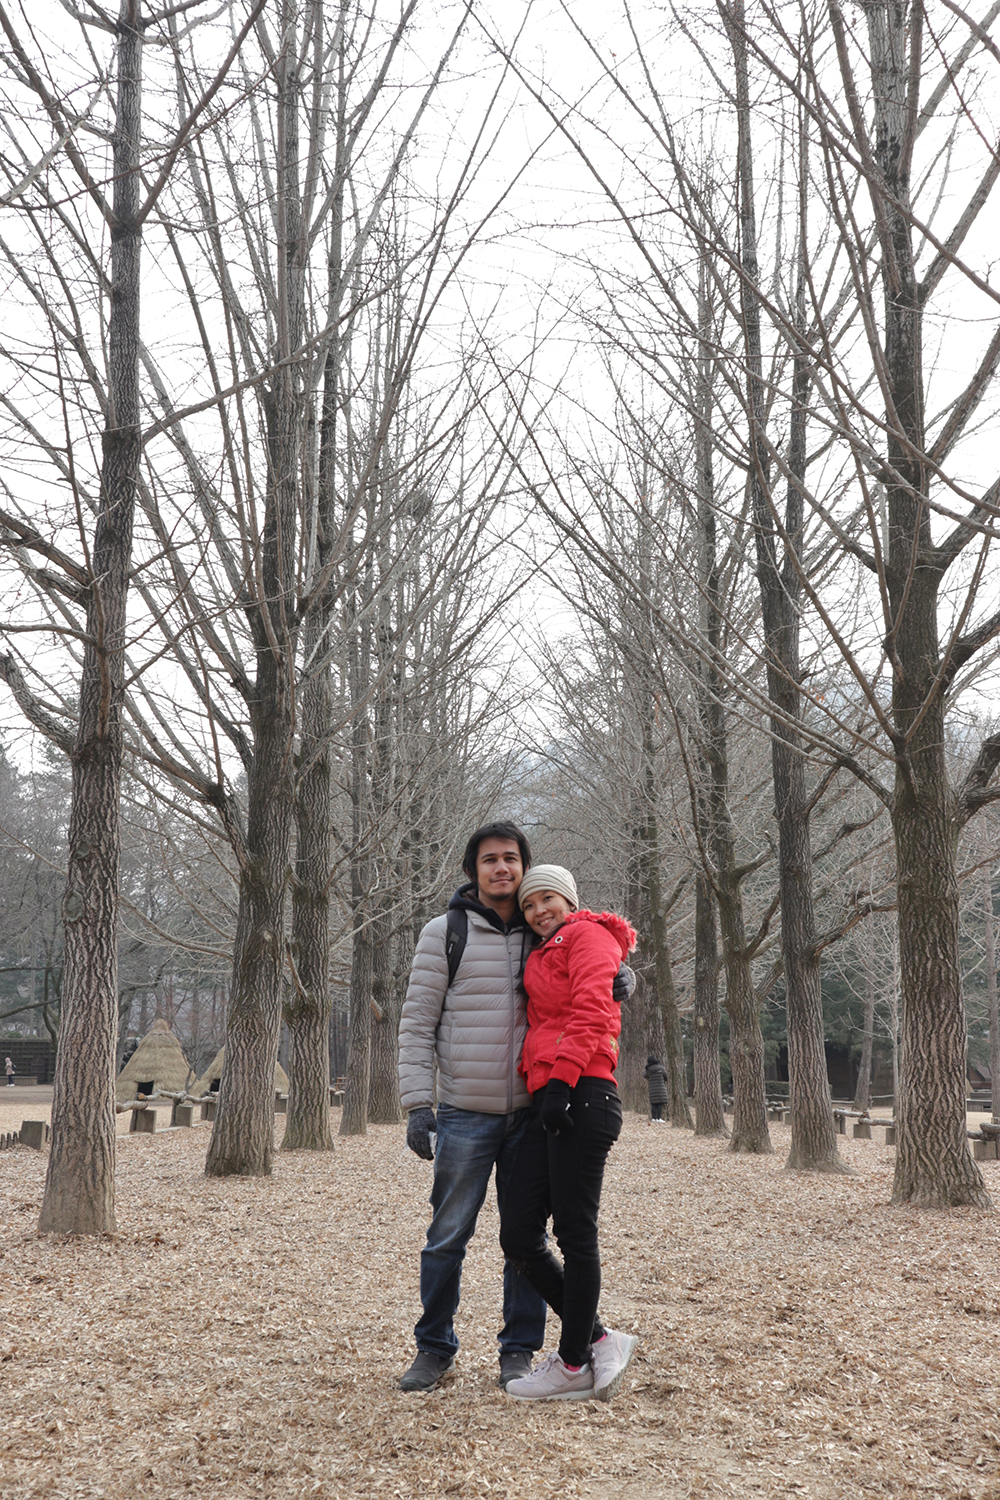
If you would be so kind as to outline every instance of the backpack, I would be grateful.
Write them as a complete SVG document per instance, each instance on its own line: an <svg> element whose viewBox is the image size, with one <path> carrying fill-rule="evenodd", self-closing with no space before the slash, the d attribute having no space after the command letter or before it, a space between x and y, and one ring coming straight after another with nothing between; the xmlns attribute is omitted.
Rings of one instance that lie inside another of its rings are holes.
<svg viewBox="0 0 1000 1500"><path fill-rule="evenodd" d="M467 943L468 925L468 914L465 908L449 908L446 914L446 932L445 947L448 970L448 989L454 984L458 969Z"/></svg>

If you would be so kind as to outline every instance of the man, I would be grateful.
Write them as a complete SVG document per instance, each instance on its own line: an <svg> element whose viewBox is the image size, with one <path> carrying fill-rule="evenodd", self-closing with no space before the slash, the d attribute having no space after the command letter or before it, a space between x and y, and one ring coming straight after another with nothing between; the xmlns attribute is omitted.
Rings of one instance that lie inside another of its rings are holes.
<svg viewBox="0 0 1000 1500"><path fill-rule="evenodd" d="M459 918L436 917L423 928L417 944L398 1037L401 1103L408 1111L407 1144L418 1155L434 1162L431 1221L421 1259L420 1290L424 1313L414 1328L418 1354L399 1382L404 1391L428 1391L454 1366L458 1343L452 1322L459 1303L461 1268L495 1166L498 1203L502 1210L506 1187L528 1115L529 1097L518 1069L526 1027L524 998L518 981L532 940L517 903L517 892L531 857L526 835L512 823L494 822L477 829L468 842L462 866L470 882L460 887L448 907ZM543 1345L546 1309L541 1298L510 1264L504 1264L503 1326L499 1334L500 1385L531 1373L532 1355ZM449 976L449 948L461 943L462 928L466 939L452 980ZM433 1111L436 1062L438 1115Z"/></svg>

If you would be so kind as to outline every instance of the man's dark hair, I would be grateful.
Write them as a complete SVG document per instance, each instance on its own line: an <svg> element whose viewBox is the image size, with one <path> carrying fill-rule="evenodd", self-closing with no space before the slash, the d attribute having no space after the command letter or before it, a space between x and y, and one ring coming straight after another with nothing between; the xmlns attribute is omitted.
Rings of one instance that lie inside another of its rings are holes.
<svg viewBox="0 0 1000 1500"><path fill-rule="evenodd" d="M492 838L516 841L519 849L523 868L527 870L531 862L531 853L527 838L523 831L515 825L509 822L498 821L484 825L476 830L469 839L463 858L462 868L470 880L475 881L479 846L484 840Z"/></svg>

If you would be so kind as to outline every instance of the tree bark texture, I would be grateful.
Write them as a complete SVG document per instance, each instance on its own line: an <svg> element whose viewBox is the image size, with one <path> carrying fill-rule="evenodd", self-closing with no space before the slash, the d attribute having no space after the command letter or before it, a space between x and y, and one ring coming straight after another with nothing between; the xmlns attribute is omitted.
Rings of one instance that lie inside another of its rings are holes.
<svg viewBox="0 0 1000 1500"><path fill-rule="evenodd" d="M332 1005L329 982L329 915L333 847L330 727L332 712L332 683L326 656L326 639L331 618L330 587L321 589L304 619L302 632L304 675L299 694L299 768L295 796L296 842L295 879L293 883L291 935L292 990L284 1011L289 1033L289 1092L283 1149L333 1150L329 1096L330 1074L329 1034ZM320 514L317 527L316 571L323 573L332 550L332 494L322 498L326 490L323 451L333 436L323 424L320 471Z"/></svg>
<svg viewBox="0 0 1000 1500"><path fill-rule="evenodd" d="M284 1007L289 1034L289 1097L282 1149L333 1150L329 1097L329 1035L331 1003L328 974L330 885L332 856L330 753L328 743L330 719L329 671L321 669L300 693L301 734L300 757L308 762L298 780L295 809L297 829L295 878L292 894L291 962L294 969L291 994Z"/></svg>
<svg viewBox="0 0 1000 1500"><path fill-rule="evenodd" d="M992 1116L995 1121L1000 1117L1000 1009L998 1005L998 996L992 866L992 860L984 866L983 878L984 928L984 957L988 1006Z"/></svg>
<svg viewBox="0 0 1000 1500"><path fill-rule="evenodd" d="M350 984L349 1044L344 1103L339 1134L343 1136L366 1134L371 1071L371 1016L373 953L370 932L365 925L366 908L360 904L355 913Z"/></svg>
<svg viewBox="0 0 1000 1500"><path fill-rule="evenodd" d="M919 1207L990 1206L982 1176L969 1151L966 1126L967 1038L959 959L957 856L960 809L948 777L945 756L945 674L941 669L938 611L943 568L934 548L927 499L930 476L926 462L922 348L922 306L908 214L911 160L915 129L916 91L911 88L912 61L923 44L923 7L891 0L866 6L874 113L874 149L881 180L876 185L883 293L887 439L886 494L888 525L886 580L892 622L885 645L893 671L891 712L895 731L896 768L891 812L896 853L901 994L900 1096L893 1201Z"/></svg>
<svg viewBox="0 0 1000 1500"><path fill-rule="evenodd" d="M771 1154L773 1150L767 1123L763 1041L758 1003L754 988L744 928L741 896L730 874L720 878L717 892L727 981L726 1008L730 1022L730 1058L733 1086L733 1121L729 1150L736 1153Z"/></svg>
<svg viewBox="0 0 1000 1500"><path fill-rule="evenodd" d="M109 407L103 438L100 503L94 538L77 735L73 755L67 886L63 902L64 962L61 1020L52 1113L52 1139L39 1224L40 1232L90 1234L115 1233L114 1173L115 1163L114 1061L118 1014L117 928L120 863L120 792L123 748L121 713L124 688L124 649L134 510L141 456L139 379L138 375L141 237L139 224L142 46L138 0L122 0L119 18L115 127L113 141L114 182L108 362Z"/></svg>
<svg viewBox="0 0 1000 1500"><path fill-rule="evenodd" d="M709 883L703 875L699 875L696 884L695 915L694 1035L693 1050L695 1098L695 1134L701 1136L728 1137L729 1132L725 1122L721 1084L720 1057L720 1009L718 1001L719 958L714 904Z"/></svg>
<svg viewBox="0 0 1000 1500"><path fill-rule="evenodd" d="M274 1126L274 1074L280 1035L285 896L290 856L291 820L294 812L291 686L285 664L265 649L258 657L259 706L254 711L254 755L250 772L245 866L241 873L230 996L227 1010L225 1056L218 1109L206 1162L207 1175L269 1175L272 1167Z"/></svg>
<svg viewBox="0 0 1000 1500"><path fill-rule="evenodd" d="M394 972L391 909L379 913L372 925L372 1000L371 1055L368 1110L368 1123L395 1124L402 1119L398 1083L398 1031L400 1014L398 989L394 982Z"/></svg>

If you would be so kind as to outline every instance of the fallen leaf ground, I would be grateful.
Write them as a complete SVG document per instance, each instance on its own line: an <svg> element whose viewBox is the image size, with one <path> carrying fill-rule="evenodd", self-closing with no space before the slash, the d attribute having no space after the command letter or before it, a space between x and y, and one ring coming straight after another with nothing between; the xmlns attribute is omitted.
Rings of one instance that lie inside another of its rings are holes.
<svg viewBox="0 0 1000 1500"><path fill-rule="evenodd" d="M164 1500L187 1496L415 1500L460 1496L563 1497L567 1500L678 1500L682 1497L943 1497L947 1500L1000 1500L999 1216L966 1210L936 1215L888 1208L894 1151L874 1141L842 1143L855 1176L813 1178L784 1171L789 1127L773 1126L776 1155L754 1160L631 1116L609 1165L602 1218L606 1320L641 1337L630 1380L613 1404L515 1405L495 1386L500 1273L495 1206L488 1201L467 1258L458 1328L462 1344L457 1373L430 1396L402 1395L395 1380L409 1361L431 1169L404 1150L403 1127L376 1127L364 1138L338 1140L333 1156L278 1155L272 1179L216 1181L202 1175L208 1127L123 1138L118 1157L118 1237L99 1241L39 1239L35 1230L46 1160L23 1147L0 1154L0 1495L9 1500L40 1496ZM1000 1202L1000 1164L983 1164L988 1183Z"/></svg>

